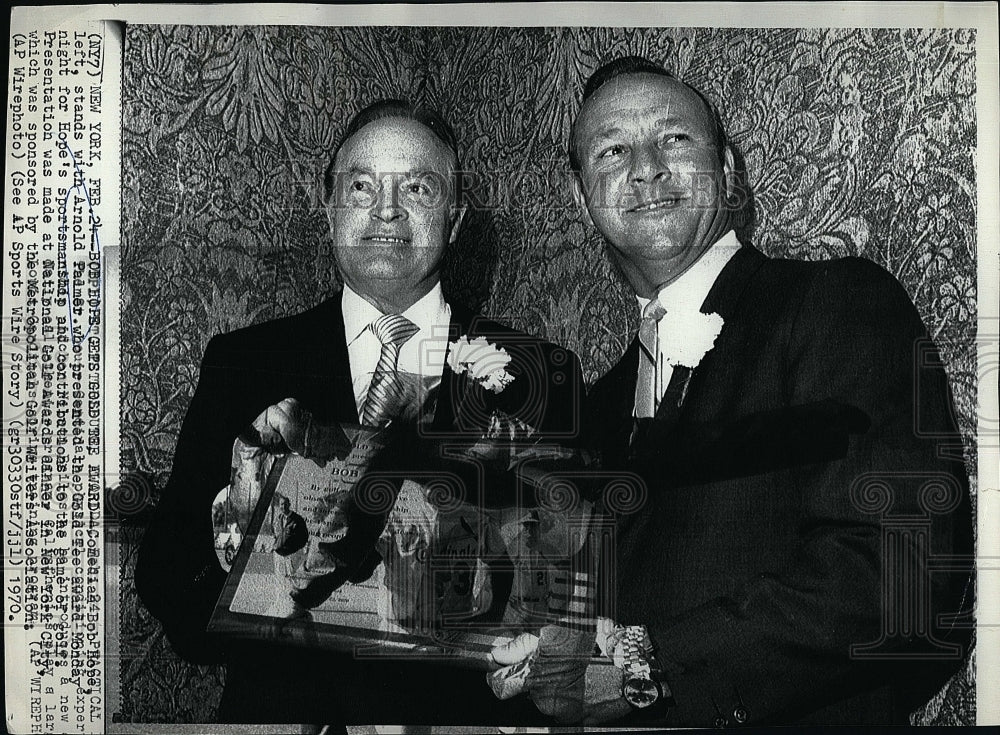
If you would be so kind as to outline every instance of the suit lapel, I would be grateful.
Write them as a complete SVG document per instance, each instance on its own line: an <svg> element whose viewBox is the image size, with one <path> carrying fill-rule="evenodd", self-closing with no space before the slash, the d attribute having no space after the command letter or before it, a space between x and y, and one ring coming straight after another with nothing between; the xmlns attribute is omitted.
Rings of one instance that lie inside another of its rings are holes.
<svg viewBox="0 0 1000 735"><path fill-rule="evenodd" d="M451 432L454 428L459 392L461 388L453 371L448 367L446 362L443 368L438 392L437 403L431 426L434 432ZM449 326L448 341L451 342L464 335L469 335L474 315L460 306L451 304L451 318Z"/></svg>
<svg viewBox="0 0 1000 735"><path fill-rule="evenodd" d="M633 412L640 346L637 337L632 340L619 360L595 385L589 395L591 429L609 456L615 454L628 445L634 429Z"/></svg>
<svg viewBox="0 0 1000 735"><path fill-rule="evenodd" d="M701 313L719 313L725 322L732 318L738 306L739 300L754 274L767 258L753 247L744 245L733 256L720 273L700 308ZM657 435L671 431L681 418L688 394L698 391L704 384L705 370L699 365L692 369L684 366L675 366L669 383L656 413ZM634 406L634 389L637 376L637 363L638 355L636 349L636 356L632 363L632 395L627 400L627 405ZM647 433L641 430L636 435L642 437Z"/></svg>
<svg viewBox="0 0 1000 735"><path fill-rule="evenodd" d="M319 344L324 345L319 379L325 384L320 394L324 403L324 413L336 420L357 423L359 419L357 412L348 352L344 330L344 323L341 294L337 294L326 301L318 309L319 322L317 332L321 337Z"/></svg>
<svg viewBox="0 0 1000 735"><path fill-rule="evenodd" d="M630 421L634 411L635 396L640 348L638 337L634 337L623 356L616 366L611 370L606 378L609 392L607 405L617 407L620 418Z"/></svg>
<svg viewBox="0 0 1000 735"><path fill-rule="evenodd" d="M714 283L700 309L701 313L718 313L727 324L735 321L742 297L757 271L767 261L767 257L751 246L743 245L725 266ZM682 405L688 405L690 399L706 388L708 377L712 371L704 362L690 371L687 378L687 392ZM723 339L726 333L725 324L717 341ZM677 395L677 401L683 392L683 383ZM678 407L675 422L679 418L680 410ZM705 361L712 357L711 351L706 356ZM676 387L673 378L671 388ZM678 378L676 369L674 378Z"/></svg>
<svg viewBox="0 0 1000 735"><path fill-rule="evenodd" d="M734 315L740 299L752 277L761 266L767 261L767 257L751 246L743 245L733 256L723 269L714 283L701 307L703 313L718 313L728 322Z"/></svg>
<svg viewBox="0 0 1000 735"><path fill-rule="evenodd" d="M692 375L692 369L685 366L678 365L673 368L670 380L658 407L656 414L656 420L671 425L676 421L680 414L685 396L685 390Z"/></svg>

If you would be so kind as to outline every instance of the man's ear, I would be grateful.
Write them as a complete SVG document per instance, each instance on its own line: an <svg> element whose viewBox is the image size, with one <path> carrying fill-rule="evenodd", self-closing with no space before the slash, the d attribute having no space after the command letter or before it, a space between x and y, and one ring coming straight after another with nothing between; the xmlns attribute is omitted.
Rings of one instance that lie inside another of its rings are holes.
<svg viewBox="0 0 1000 735"><path fill-rule="evenodd" d="M593 225L593 220L589 211L580 175L578 172L573 172L571 187L573 199L577 206L581 209L589 223Z"/></svg>
<svg viewBox="0 0 1000 735"><path fill-rule="evenodd" d="M723 152L723 168L725 191L725 200L729 202L736 192L738 184L737 180L735 160L734 154L732 148L727 144Z"/></svg>
<svg viewBox="0 0 1000 735"><path fill-rule="evenodd" d="M454 243L457 239L463 219L467 210L467 206L453 207L453 219L449 239L449 244Z"/></svg>
<svg viewBox="0 0 1000 735"><path fill-rule="evenodd" d="M333 212L334 208L329 202L324 202L323 207L328 224L329 230L331 234L335 231L335 217Z"/></svg>

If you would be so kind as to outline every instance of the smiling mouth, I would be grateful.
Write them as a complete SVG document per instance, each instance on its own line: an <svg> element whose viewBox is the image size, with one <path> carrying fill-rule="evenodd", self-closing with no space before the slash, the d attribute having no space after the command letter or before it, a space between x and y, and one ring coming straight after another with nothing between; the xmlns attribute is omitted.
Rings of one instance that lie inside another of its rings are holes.
<svg viewBox="0 0 1000 735"><path fill-rule="evenodd" d="M678 194L659 198L651 202L637 205L626 210L627 213L645 213L675 207L688 198L684 195Z"/></svg>
<svg viewBox="0 0 1000 735"><path fill-rule="evenodd" d="M394 245L410 243L410 238L404 238L386 235L372 235L361 238L365 241L377 244Z"/></svg>

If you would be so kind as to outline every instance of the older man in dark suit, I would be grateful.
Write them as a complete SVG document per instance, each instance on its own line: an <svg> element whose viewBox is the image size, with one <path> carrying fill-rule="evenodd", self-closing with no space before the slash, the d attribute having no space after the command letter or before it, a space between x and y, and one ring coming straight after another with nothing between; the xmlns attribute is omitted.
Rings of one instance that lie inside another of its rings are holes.
<svg viewBox="0 0 1000 735"><path fill-rule="evenodd" d="M343 422L382 425L399 409L400 382L406 372L438 387L423 431L425 435L468 436L476 433L475 416L499 410L546 436L569 438L579 429L582 377L573 353L478 316L446 301L440 286L441 263L447 245L455 240L464 212L457 193L459 165L455 137L447 123L434 111L391 99L368 107L353 118L332 158L327 177L328 209L337 262L344 281L344 291L305 313L215 337L206 350L198 386L180 434L172 474L142 546L136 572L136 589L180 655L195 662L225 661L229 664L220 720L241 722L480 723L503 718L478 679L412 664L357 662L346 656L260 644L223 646L205 632L225 577L214 556L210 511L214 496L228 482L233 441L253 424L260 440L278 440L293 451L306 452L310 423ZM450 343L463 336L485 338L510 354L504 386L467 390L445 362ZM305 608L317 604L347 577L364 577L369 548L361 545L336 560L346 574L322 578L298 600Z"/></svg>
<svg viewBox="0 0 1000 735"><path fill-rule="evenodd" d="M596 383L588 398L595 440L608 467L639 473L648 491L627 509L618 504L615 618L639 642L647 632L656 654L639 644L626 650L620 696L589 703L588 720L640 719L667 725L720 726L753 723L899 723L938 689L961 661L969 630L943 614L971 608L970 574L934 570L934 561L971 553L970 509L963 466L939 450L940 436L957 439L947 381L920 318L900 284L880 267L859 257L813 263L769 258L734 236L733 215L742 203L736 161L716 112L701 94L647 60L633 57L611 62L590 77L571 137L576 198L606 240L611 256L635 291L643 317L638 334L616 366ZM587 676L609 689L606 666L595 677L593 665ZM545 685L531 694L544 702Z"/></svg>

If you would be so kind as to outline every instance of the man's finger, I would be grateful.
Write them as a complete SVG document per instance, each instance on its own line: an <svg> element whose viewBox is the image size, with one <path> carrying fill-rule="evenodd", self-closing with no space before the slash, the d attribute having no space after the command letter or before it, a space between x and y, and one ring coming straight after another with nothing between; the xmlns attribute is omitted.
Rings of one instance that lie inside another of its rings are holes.
<svg viewBox="0 0 1000 735"><path fill-rule="evenodd" d="M279 430L271 422L270 415L274 408L273 406L266 408L253 422L252 427L257 435L257 442L261 446L267 449L273 449L282 445L283 441Z"/></svg>
<svg viewBox="0 0 1000 735"><path fill-rule="evenodd" d="M524 660L537 650L539 637L529 632L525 632L520 634L508 643L497 646L491 652L491 656L496 663L504 666L514 664Z"/></svg>
<svg viewBox="0 0 1000 735"><path fill-rule="evenodd" d="M275 407L283 411L288 417L297 418L301 409L299 402L295 399L290 397L279 402Z"/></svg>
<svg viewBox="0 0 1000 735"><path fill-rule="evenodd" d="M304 454L306 430L311 419L309 413L300 407L299 403L294 399L288 398L283 400L271 408L268 414L269 423L280 435L290 450L299 454Z"/></svg>
<svg viewBox="0 0 1000 735"><path fill-rule="evenodd" d="M495 696L501 700L509 699L521 693L524 689L531 662L526 659L517 664L509 665L488 674L487 681Z"/></svg>
<svg viewBox="0 0 1000 735"><path fill-rule="evenodd" d="M270 406L257 417L252 425L260 437L260 443L269 449L275 450L284 447L301 454L304 446L305 431L307 427L309 415L307 411L303 410L295 398L286 398L278 403Z"/></svg>
<svg viewBox="0 0 1000 735"><path fill-rule="evenodd" d="M537 651L526 684L531 699L539 711L554 718L560 724L577 722L584 716L585 694L585 673L594 648L595 631L579 630L557 625L546 625L541 628Z"/></svg>

